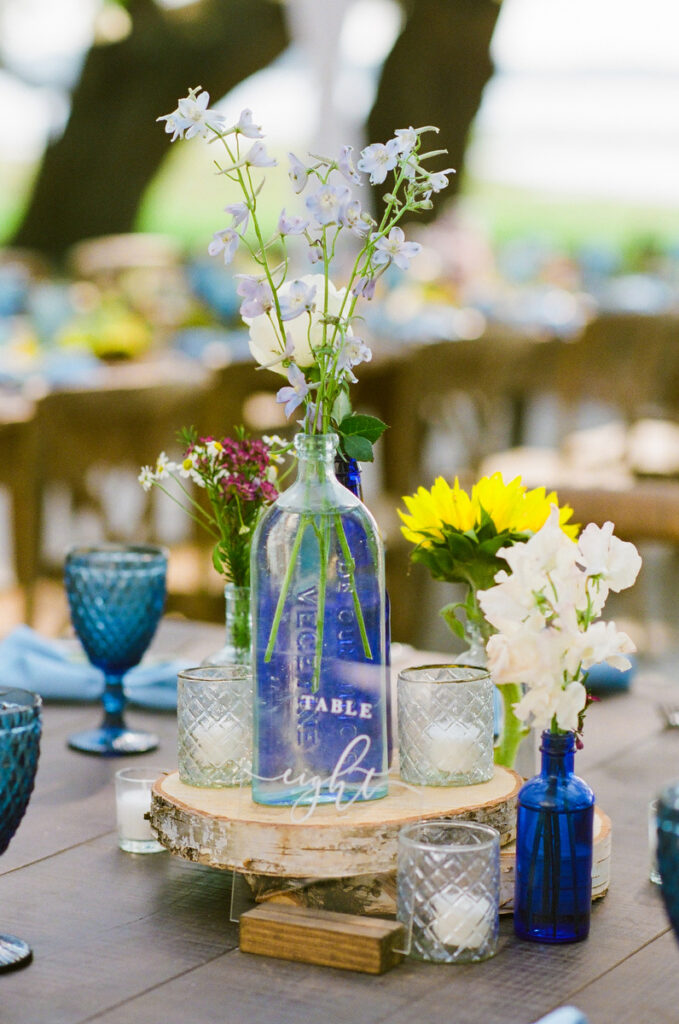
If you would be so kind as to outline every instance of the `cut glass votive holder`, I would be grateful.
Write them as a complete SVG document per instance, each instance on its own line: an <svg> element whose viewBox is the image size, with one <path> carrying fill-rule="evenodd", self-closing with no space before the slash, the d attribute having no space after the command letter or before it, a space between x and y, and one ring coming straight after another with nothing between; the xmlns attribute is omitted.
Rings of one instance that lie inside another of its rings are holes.
<svg viewBox="0 0 679 1024"><path fill-rule="evenodd" d="M136 767L120 769L115 775L116 812L119 847L126 852L144 854L161 852L165 850L164 846L158 842L152 831L150 823L146 815L150 812L153 783L164 773L163 769L155 767Z"/></svg>
<svg viewBox="0 0 679 1024"><path fill-rule="evenodd" d="M213 665L187 669L179 673L177 693L178 739L178 768L180 780L188 785L217 788L240 785L251 780L252 750L253 688L251 668L244 665Z"/></svg>
<svg viewBox="0 0 679 1024"><path fill-rule="evenodd" d="M397 917L405 926L409 941L409 955L417 959L441 963L468 963L488 959L496 953L499 931L500 862L500 834L490 826L471 822L433 820L404 827L399 833L397 877Z"/></svg>
<svg viewBox="0 0 679 1024"><path fill-rule="evenodd" d="M433 665L406 669L399 674L397 688L398 724L401 778L408 783L433 786L472 785L488 781L494 774L493 753L494 730L493 685L486 669L462 665Z"/></svg>

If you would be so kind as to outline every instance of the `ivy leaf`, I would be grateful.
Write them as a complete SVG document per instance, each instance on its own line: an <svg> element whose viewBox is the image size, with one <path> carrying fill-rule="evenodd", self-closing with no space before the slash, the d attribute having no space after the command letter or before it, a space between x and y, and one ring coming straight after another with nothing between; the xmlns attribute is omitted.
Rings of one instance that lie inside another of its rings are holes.
<svg viewBox="0 0 679 1024"><path fill-rule="evenodd" d="M368 440L372 446L387 428L387 425L377 417L364 414L352 414L351 415L345 416L339 425L340 434L346 437L355 435L359 435Z"/></svg>
<svg viewBox="0 0 679 1024"><path fill-rule="evenodd" d="M364 436L357 434L351 434L342 436L342 446L344 451L347 456L361 462L373 462L373 454L372 445L369 439Z"/></svg>

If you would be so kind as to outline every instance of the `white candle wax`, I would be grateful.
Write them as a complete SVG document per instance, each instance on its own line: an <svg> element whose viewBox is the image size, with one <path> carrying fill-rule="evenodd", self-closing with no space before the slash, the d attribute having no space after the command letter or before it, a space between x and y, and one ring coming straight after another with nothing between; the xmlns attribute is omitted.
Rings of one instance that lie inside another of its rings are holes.
<svg viewBox="0 0 679 1024"><path fill-rule="evenodd" d="M241 756L244 737L244 729L241 723L230 719L219 726L206 726L198 722L192 731L193 743L191 747L193 758L201 767L208 769L222 766L225 762Z"/></svg>
<svg viewBox="0 0 679 1024"><path fill-rule="evenodd" d="M433 723L428 727L426 748L431 763L438 771L450 774L468 774L476 768L478 763L478 739L476 730L454 722L447 725Z"/></svg>
<svg viewBox="0 0 679 1024"><path fill-rule="evenodd" d="M150 824L143 816L149 812L151 803L151 792L150 788L136 786L118 791L116 802L118 827L121 837L125 839L138 841L155 840Z"/></svg>
<svg viewBox="0 0 679 1024"><path fill-rule="evenodd" d="M431 900L431 905L434 915L430 927L441 943L445 945L459 948L478 949L486 942L493 923L493 908L490 901L485 897L476 898L467 892L450 893L445 892L434 895Z"/></svg>

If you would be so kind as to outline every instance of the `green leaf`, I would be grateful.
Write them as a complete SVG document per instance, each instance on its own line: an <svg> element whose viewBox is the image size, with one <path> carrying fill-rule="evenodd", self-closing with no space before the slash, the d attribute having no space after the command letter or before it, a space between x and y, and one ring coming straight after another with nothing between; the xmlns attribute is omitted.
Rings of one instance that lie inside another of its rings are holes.
<svg viewBox="0 0 679 1024"><path fill-rule="evenodd" d="M343 418L339 425L339 431L343 436L359 435L366 439L373 445L387 428L387 425L377 417L363 414L351 414Z"/></svg>
<svg viewBox="0 0 679 1024"><path fill-rule="evenodd" d="M342 446L345 453L348 457L363 462L372 462L374 457L371 443L366 437L359 435L343 435L342 440Z"/></svg>

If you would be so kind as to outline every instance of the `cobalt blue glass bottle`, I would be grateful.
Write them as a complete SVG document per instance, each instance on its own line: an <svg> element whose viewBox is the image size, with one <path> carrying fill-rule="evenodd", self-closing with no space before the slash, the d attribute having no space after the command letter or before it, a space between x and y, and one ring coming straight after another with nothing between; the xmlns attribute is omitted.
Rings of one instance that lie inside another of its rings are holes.
<svg viewBox="0 0 679 1024"><path fill-rule="evenodd" d="M337 481L334 470L337 436L300 434L294 439L298 463L298 478L263 515L253 536L251 570L254 694L253 800L264 804L293 805L375 799L387 794L387 674L385 658L384 564L382 544L373 518L360 500Z"/></svg>
<svg viewBox="0 0 679 1024"><path fill-rule="evenodd" d="M387 690L386 694L387 706L387 729L388 765L391 766L393 754L393 731L392 708L390 677L391 655L391 630L389 594L385 587L385 663L387 667ZM337 453L334 464L337 480L354 494L359 500L363 501L362 485L360 467L356 459L350 458L346 459Z"/></svg>
<svg viewBox="0 0 679 1024"><path fill-rule="evenodd" d="M542 762L541 773L524 784L518 795L514 913L514 929L519 938L546 943L564 943L585 939L589 931L591 907L593 822L595 796L589 786L574 774L575 733L555 733L544 731L541 744Z"/></svg>

